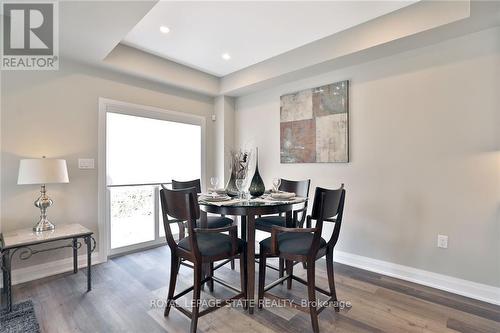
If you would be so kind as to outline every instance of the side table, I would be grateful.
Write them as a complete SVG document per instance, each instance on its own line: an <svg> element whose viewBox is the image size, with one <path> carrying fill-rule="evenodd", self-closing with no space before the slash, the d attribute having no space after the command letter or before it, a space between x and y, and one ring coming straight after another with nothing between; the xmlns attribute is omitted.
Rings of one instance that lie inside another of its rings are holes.
<svg viewBox="0 0 500 333"><path fill-rule="evenodd" d="M3 274L3 288L2 292L6 298L6 309L10 312L12 308L12 291L11 262L17 252L21 260L26 260L35 254L54 250L68 247L72 248L73 258L73 273L78 273L78 250L82 245L79 239L83 240L87 247L87 291L91 291L91 254L95 248L96 244L92 231L78 224L57 225L54 230L37 233L30 229L21 229L8 232L4 234L0 235L0 246L1 266ZM49 248L38 249L33 249L31 246L64 240L70 240L70 244L61 245Z"/></svg>

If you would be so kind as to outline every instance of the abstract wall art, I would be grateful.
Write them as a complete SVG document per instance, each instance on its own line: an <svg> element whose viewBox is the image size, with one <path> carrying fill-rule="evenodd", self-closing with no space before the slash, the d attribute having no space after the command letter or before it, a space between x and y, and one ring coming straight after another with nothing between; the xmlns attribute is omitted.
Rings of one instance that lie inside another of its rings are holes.
<svg viewBox="0 0 500 333"><path fill-rule="evenodd" d="M305 90L281 96L280 119L280 155L281 163L316 163L349 162L348 126L349 100L349 80L339 82L315 88Z"/></svg>

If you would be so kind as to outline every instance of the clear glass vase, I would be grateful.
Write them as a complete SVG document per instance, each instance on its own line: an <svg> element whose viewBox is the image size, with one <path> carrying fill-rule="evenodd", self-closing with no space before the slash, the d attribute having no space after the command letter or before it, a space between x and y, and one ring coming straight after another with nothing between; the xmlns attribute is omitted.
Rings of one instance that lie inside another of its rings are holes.
<svg viewBox="0 0 500 333"><path fill-rule="evenodd" d="M228 196L235 197L239 196L239 191L236 185L236 179L246 179L248 173L248 169L251 153L244 151L239 150L235 151L230 151L230 159L231 173L230 178L227 183L225 189Z"/></svg>

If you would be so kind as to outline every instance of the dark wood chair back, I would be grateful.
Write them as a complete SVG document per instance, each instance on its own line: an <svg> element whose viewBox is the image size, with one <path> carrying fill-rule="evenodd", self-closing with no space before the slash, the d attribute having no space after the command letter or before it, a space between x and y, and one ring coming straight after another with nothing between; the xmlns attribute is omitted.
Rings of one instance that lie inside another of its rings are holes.
<svg viewBox="0 0 500 333"><path fill-rule="evenodd" d="M310 183L310 179L306 180L296 181L284 179L281 179L281 183L279 189L279 190L287 192L292 192L301 197L308 197L309 193Z"/></svg>
<svg viewBox="0 0 500 333"><path fill-rule="evenodd" d="M184 221L187 221L189 233L191 236L195 227L196 229L196 221L200 216L200 212L197 199L197 194L195 186L184 189L166 189L164 188L160 190L160 201L162 209L163 220L167 242L171 249L174 249L178 246L174 239L170 224L177 223L179 227L179 238L183 239L185 234L184 229Z"/></svg>
<svg viewBox="0 0 500 333"><path fill-rule="evenodd" d="M292 192L301 197L308 198L309 194L310 184L310 179L306 180L295 181L293 180L281 179L279 190L287 192ZM296 226L301 227L303 226L306 217L308 204L309 203L305 202L303 208L298 210L294 211L294 222Z"/></svg>
<svg viewBox="0 0 500 333"><path fill-rule="evenodd" d="M342 184L342 187L335 190L331 190L319 187L316 188L315 193L312 210L311 217L316 220L332 218L336 216L341 212L343 208L341 204L343 200L345 195L345 191Z"/></svg>
<svg viewBox="0 0 500 333"><path fill-rule="evenodd" d="M196 180L184 181L180 181L172 180L172 189L185 189L193 187L196 188L196 193L201 193L201 183L200 179L194 179Z"/></svg>
<svg viewBox="0 0 500 333"><path fill-rule="evenodd" d="M334 230L330 239L328 245L334 247L338 240L342 221L345 198L345 194L344 183L339 189L332 190L319 187L316 188L311 216L312 220L316 220L316 228L320 231L314 234L319 236L317 242L319 244L323 222L331 222L335 223Z"/></svg>

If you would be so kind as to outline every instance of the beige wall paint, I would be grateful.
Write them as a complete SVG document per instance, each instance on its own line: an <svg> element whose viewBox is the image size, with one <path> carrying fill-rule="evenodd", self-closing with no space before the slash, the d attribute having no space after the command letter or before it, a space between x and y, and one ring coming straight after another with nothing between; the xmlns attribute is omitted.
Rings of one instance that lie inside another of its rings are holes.
<svg viewBox="0 0 500 333"><path fill-rule="evenodd" d="M69 62L62 62L59 71L23 71L2 73L1 108L1 148L2 152L1 171L1 209L2 231L32 226L37 218L39 213L33 204L40 187L30 185L20 186L16 185L19 159L29 157L39 157L43 155L67 159L70 179L70 184L48 185L48 191L55 203L49 210L49 216L56 224L78 222L98 233L97 208L97 170L78 170L76 160L80 157L95 158L98 166L98 98L103 97L121 101L199 115L207 118L207 174L213 174L212 144L213 126L210 117L213 112L213 98L132 78L96 68ZM70 255L69 250L50 254L56 259ZM33 260L26 264L37 264L47 259L47 255ZM154 143L157 147L144 147L157 152L161 147L161 143Z"/></svg>
<svg viewBox="0 0 500 333"><path fill-rule="evenodd" d="M491 29L420 49L273 88L237 99L235 132L237 146L259 146L259 170L269 188L272 178L278 176L294 179L312 178L312 190L317 186L334 188L345 182L347 194L344 222L338 250L500 287L500 29ZM351 80L350 111L350 164L280 164L279 121L280 95L346 79ZM449 248L445 250L436 248L437 233L449 235Z"/></svg>
<svg viewBox="0 0 500 333"><path fill-rule="evenodd" d="M117 70L150 80L170 85L174 85L183 89L194 91L204 94L213 96L218 94L219 90L219 78L217 77L157 56L119 43L106 57L102 62Z"/></svg>

